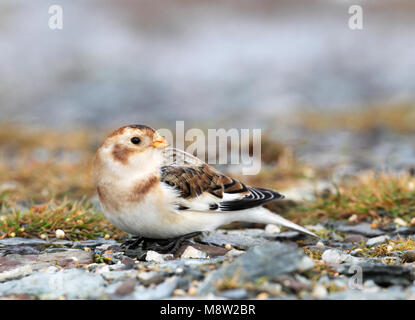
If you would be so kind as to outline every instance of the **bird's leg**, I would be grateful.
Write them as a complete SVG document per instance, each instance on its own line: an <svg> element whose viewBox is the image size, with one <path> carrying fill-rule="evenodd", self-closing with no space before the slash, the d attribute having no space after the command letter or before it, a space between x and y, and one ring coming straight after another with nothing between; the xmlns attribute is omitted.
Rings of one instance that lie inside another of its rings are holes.
<svg viewBox="0 0 415 320"><path fill-rule="evenodd" d="M134 237L131 239L126 240L121 246L122 247L129 249L133 249L137 248L140 244L140 243L144 241L145 238L138 236L136 237Z"/></svg>
<svg viewBox="0 0 415 320"><path fill-rule="evenodd" d="M148 245L146 242L147 239L144 239L143 248L145 250L151 250L156 251L162 253L175 253L185 241L201 234L201 232L195 232L187 234L178 237L166 239L149 239L147 240L152 240L157 243L153 245ZM163 245L158 244L158 240L159 241L163 243Z"/></svg>

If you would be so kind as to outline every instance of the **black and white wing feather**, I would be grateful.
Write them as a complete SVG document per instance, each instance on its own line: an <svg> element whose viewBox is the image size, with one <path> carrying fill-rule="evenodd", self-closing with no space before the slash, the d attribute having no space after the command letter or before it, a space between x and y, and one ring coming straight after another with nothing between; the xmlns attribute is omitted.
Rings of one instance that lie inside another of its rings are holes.
<svg viewBox="0 0 415 320"><path fill-rule="evenodd" d="M285 197L275 191L267 189L248 186L241 182L225 175L219 172L199 159L182 151L171 149L168 152L169 159L166 163L160 170L161 182L165 183L176 190L179 195L177 202L178 209L183 210L188 210L211 211L221 212L243 210L260 206L270 201L282 199Z"/></svg>

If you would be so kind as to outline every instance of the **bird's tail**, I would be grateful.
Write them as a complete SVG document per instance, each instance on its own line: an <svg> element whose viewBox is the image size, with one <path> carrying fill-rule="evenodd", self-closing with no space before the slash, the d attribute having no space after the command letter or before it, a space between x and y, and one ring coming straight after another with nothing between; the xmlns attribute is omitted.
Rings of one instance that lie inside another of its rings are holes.
<svg viewBox="0 0 415 320"><path fill-rule="evenodd" d="M319 238L317 235L301 226L298 225L278 215L263 207L258 207L254 209L247 210L246 215L244 220L250 222L256 223L273 224L280 225L306 234L314 237Z"/></svg>

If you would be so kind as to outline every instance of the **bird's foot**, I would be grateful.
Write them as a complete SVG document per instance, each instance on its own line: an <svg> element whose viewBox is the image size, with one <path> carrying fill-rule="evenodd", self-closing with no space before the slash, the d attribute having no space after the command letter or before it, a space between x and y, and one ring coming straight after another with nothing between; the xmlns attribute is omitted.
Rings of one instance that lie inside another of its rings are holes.
<svg viewBox="0 0 415 320"><path fill-rule="evenodd" d="M121 246L122 248L131 249L135 249L146 239L142 237L137 236L139 237L134 237L131 239L126 240Z"/></svg>
<svg viewBox="0 0 415 320"><path fill-rule="evenodd" d="M188 240L201 234L201 232L194 232L192 233L186 234L178 237L166 239L149 239L145 238L143 242L143 250L150 250L165 254L170 253L175 254L177 251L184 242Z"/></svg>

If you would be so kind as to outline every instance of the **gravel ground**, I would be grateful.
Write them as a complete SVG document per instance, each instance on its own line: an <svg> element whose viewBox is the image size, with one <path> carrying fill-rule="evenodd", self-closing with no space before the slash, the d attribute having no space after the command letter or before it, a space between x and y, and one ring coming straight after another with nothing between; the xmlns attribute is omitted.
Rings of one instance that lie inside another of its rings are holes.
<svg viewBox="0 0 415 320"><path fill-rule="evenodd" d="M314 240L292 231L282 232L268 225L265 229L220 230L205 234L184 244L175 254L159 254L153 251L143 252L140 247L134 250L124 250L116 240L100 239L76 242L54 239L47 241L36 239L12 238L0 240L0 298L31 299L182 299L190 298L259 299L404 299L415 298L415 269L412 262L415 254L398 252L386 257L370 257L361 254L361 250L355 248L357 243L365 243L366 248L375 248L390 239L403 235L415 240L415 228L392 226L387 230L374 229L367 223L352 225L342 222L325 225L321 224L308 227L315 230L333 230L330 238L323 241ZM307 249L322 254L317 258L304 254ZM403 254L408 262L403 263Z"/></svg>

